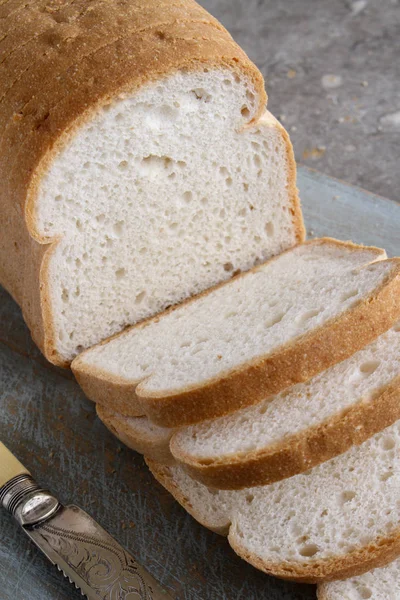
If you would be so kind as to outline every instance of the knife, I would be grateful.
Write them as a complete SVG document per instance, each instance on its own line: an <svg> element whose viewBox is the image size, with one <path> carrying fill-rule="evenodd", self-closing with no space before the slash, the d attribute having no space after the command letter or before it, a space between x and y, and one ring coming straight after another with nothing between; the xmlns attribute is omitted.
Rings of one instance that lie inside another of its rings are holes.
<svg viewBox="0 0 400 600"><path fill-rule="evenodd" d="M0 505L10 512L28 536L60 571L90 600L123 600L128 597L140 600L173 600L168 593L133 557L86 513L75 505L64 506L49 492L38 485L27 470L0 441Z"/></svg>

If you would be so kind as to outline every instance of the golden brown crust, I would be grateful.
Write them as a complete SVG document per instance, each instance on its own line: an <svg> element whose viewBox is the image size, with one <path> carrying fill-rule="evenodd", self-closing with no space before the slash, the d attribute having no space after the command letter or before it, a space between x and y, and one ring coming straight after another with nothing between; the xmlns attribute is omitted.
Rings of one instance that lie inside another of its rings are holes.
<svg viewBox="0 0 400 600"><path fill-rule="evenodd" d="M177 485L174 480L167 465L160 464L146 456L145 457L145 461L154 477L165 489L167 489L183 508L195 519L202 525L208 529L226 537L229 531L230 525L229 518L221 522L210 523L199 518L196 514L196 510L188 499Z"/></svg>
<svg viewBox="0 0 400 600"><path fill-rule="evenodd" d="M276 563L266 562L246 549L241 540L235 536L233 527L228 526L228 541L235 552L242 558L258 569L270 575L283 579L296 581L302 583L316 583L332 581L360 575L374 568L384 566L400 556L400 528L389 537L378 539L364 547L355 550L350 553L324 560L305 563ZM155 477L193 517L203 525L219 533L226 533L226 523L221 523L220 529L214 524L208 524L199 519L193 506L176 483L168 466L159 465L153 461L145 459L147 464ZM228 515L226 521L229 521Z"/></svg>
<svg viewBox="0 0 400 600"><path fill-rule="evenodd" d="M145 385L134 381L122 389L121 379L93 366L84 365L85 353L75 359L72 366L75 375L86 395L96 402L95 386L109 385L108 403L118 412L130 416L130 404L139 402L147 416L157 425L174 428L195 423L225 415L258 402L298 383L307 381L320 372L349 357L390 328L400 317L400 259L391 259L393 268L373 295L362 300L342 314L269 355L252 361L234 370L222 374L201 384L173 394L152 393L145 389ZM333 243L357 250L360 246L329 239ZM305 242L311 244L327 243L327 239ZM150 319L137 326L142 327L153 319ZM113 382L116 386L114 405ZM211 292L207 289L200 297ZM230 283L226 281L216 288ZM197 297L186 302L196 301ZM381 251L376 249L377 257Z"/></svg>
<svg viewBox="0 0 400 600"><path fill-rule="evenodd" d="M286 161L288 172L288 191L291 204L291 213L294 219L296 238L297 243L301 243L305 241L306 235L306 231L302 215L300 200L296 183L297 176L296 175L296 165L293 147L289 136L287 132L277 119L274 118L275 124L280 131L284 139L286 147Z"/></svg>
<svg viewBox="0 0 400 600"><path fill-rule="evenodd" d="M29 3L19 0L10 12L3 6L4 20L2 24L7 34L0 67L0 199L1 206L0 280L22 307L24 317L37 343L52 362L66 367L66 361L57 354L50 310L49 285L42 262L47 249L43 244L53 241L41 238L35 227L35 201L39 183L53 157L79 124L89 119L99 107L113 100L122 92L132 93L146 83L171 74L180 69L194 70L226 67L243 75L253 83L258 103L256 118L263 112L266 98L262 76L222 26L198 5L190 0L94 0L89 4L83 0L69 1L62 3L37 0Z"/></svg>
<svg viewBox="0 0 400 600"><path fill-rule="evenodd" d="M362 401L342 412L313 427L307 429L263 449L243 454L232 455L213 460L196 460L181 449L173 436L170 443L171 453L192 477L205 485L221 489L235 490L273 483L306 471L343 453L355 445L359 445L377 433L400 419L400 375L383 388L368 402Z"/></svg>
<svg viewBox="0 0 400 600"><path fill-rule="evenodd" d="M97 415L104 424L120 441L133 450L145 455L150 459L162 464L171 465L176 463L170 452L169 443L173 430L167 430L155 438L155 435L150 432L148 434L142 429L135 431L136 435L132 435L132 427L127 423L125 418L102 405L98 404L96 406ZM138 420L143 419L148 419L145 417L134 417Z"/></svg>

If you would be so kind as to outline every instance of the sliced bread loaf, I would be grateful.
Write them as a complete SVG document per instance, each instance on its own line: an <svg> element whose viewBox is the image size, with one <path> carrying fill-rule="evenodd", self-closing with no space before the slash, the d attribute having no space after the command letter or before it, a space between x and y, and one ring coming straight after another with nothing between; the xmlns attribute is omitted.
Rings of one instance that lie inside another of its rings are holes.
<svg viewBox="0 0 400 600"><path fill-rule="evenodd" d="M359 446L354 447L345 453L305 473L268 486L254 487L239 491L218 491L193 480L182 468L163 465L148 461L153 474L198 521L213 530L228 531L228 538L232 547L241 557L265 572L283 578L306 582L320 582L356 576L376 567L383 566L400 555L400 420Z"/></svg>
<svg viewBox="0 0 400 600"><path fill-rule="evenodd" d="M288 134L265 110L264 78L223 27L193 0L57 2L50 6L43 0L5 2L1 20L0 103L0 281L19 302L36 342L52 362L66 366L78 352L134 323L231 276L303 240L304 232L295 183L295 164Z"/></svg>
<svg viewBox="0 0 400 600"><path fill-rule="evenodd" d="M395 560L386 566L375 569L362 575L341 581L330 582L318 585L318 600L400 600L400 560Z"/></svg>
<svg viewBox="0 0 400 600"><path fill-rule="evenodd" d="M376 433L400 419L400 321L394 327L348 359L323 372L307 382L296 386L274 398L236 412L231 415L175 431L157 426L144 417L130 418L113 412L98 404L97 411L100 418L117 437L130 447L156 461L173 465L174 460L181 463L194 478L211 487L233 489L269 484L305 471L344 452L355 444L360 444Z"/></svg>
<svg viewBox="0 0 400 600"><path fill-rule="evenodd" d="M393 325L400 316L400 259L382 261L384 252L375 248L367 248L326 238L306 243L284 253L262 265L175 308L140 324L81 354L72 364L75 375L88 397L128 416L144 413L158 425L172 427L190 424L229 413L262 400L295 384L306 380L357 351Z"/></svg>

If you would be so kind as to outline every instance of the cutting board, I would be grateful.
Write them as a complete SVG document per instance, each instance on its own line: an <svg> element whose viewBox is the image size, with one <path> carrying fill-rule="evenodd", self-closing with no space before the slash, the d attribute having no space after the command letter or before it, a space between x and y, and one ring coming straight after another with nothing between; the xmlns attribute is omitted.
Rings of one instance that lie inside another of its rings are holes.
<svg viewBox="0 0 400 600"><path fill-rule="evenodd" d="M153 480L140 456L124 447L109 433L96 417L93 405L85 398L69 372L50 366L36 349L24 324L19 310L7 293L0 289L0 437L37 478L40 483L55 492L64 503L75 502L89 512L145 565L171 592L172 597L181 600L316 600L315 587L282 582L262 574L236 557L225 540L201 527ZM308 169L300 168L298 180L309 237L329 236L385 247L389 255L400 255L400 205L368 193ZM41 555L3 511L0 515L0 599L5 600L73 600L81 597Z"/></svg>

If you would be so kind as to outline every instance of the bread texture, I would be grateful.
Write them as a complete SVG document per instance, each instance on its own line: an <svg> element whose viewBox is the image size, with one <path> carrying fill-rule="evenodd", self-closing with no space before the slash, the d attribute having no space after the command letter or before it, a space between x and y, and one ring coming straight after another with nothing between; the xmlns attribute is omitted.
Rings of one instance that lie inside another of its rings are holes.
<svg viewBox="0 0 400 600"><path fill-rule="evenodd" d="M399 600L400 596L400 560L396 560L384 567L375 569L360 576L338 581L322 584L318 588L318 600Z"/></svg>
<svg viewBox="0 0 400 600"><path fill-rule="evenodd" d="M230 545L243 558L262 571L278 577L302 582L317 583L353 577L389 563L400 555L400 525L398 514L400 491L400 420L355 448L305 473L268 486L254 487L239 491L219 491L194 481L180 466L172 467L147 461L154 475L199 522L215 531L227 532Z"/></svg>
<svg viewBox="0 0 400 600"><path fill-rule="evenodd" d="M161 463L171 464L175 461L182 464L192 477L209 486L221 489L238 489L272 483L305 471L348 450L400 419L400 321L394 327L348 359L330 368L304 384L300 384L277 396L228 416L194 426L173 430L156 426L144 417L132 418L117 414L97 404L98 416L118 438L131 448Z"/></svg>
<svg viewBox="0 0 400 600"><path fill-rule="evenodd" d="M78 381L89 398L127 416L147 415L156 425L175 427L191 424L233 412L308 379L334 364L347 358L388 329L400 318L400 260L382 261L383 251L328 239L320 239L303 244L236 278L133 328L81 354L74 362L72 367Z"/></svg>
<svg viewBox="0 0 400 600"><path fill-rule="evenodd" d="M0 5L0 201L1 207L0 280L17 301L35 340L50 361L66 367L77 353L129 325L186 298L301 241L305 235L295 183L295 164L288 134L265 110L264 78L222 26L193 0L103 0L58 2L17 0ZM226 233L222 240L218 229L222 225Z"/></svg>

